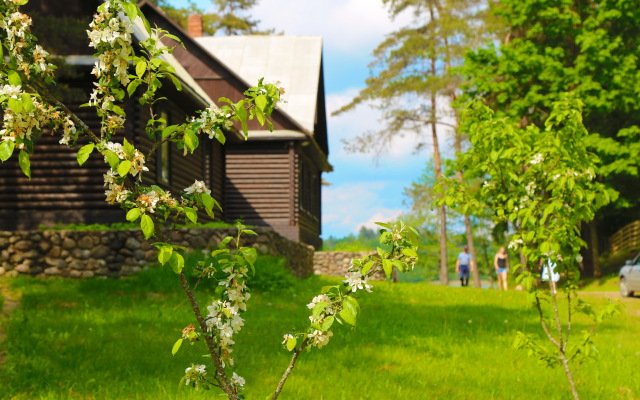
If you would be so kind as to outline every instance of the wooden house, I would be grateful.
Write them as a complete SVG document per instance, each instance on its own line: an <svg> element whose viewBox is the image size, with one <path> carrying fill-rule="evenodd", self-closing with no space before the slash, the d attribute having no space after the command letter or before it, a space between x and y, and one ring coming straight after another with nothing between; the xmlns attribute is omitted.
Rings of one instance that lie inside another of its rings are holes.
<svg viewBox="0 0 640 400"><path fill-rule="evenodd" d="M220 217L229 221L241 219L246 223L269 226L286 237L320 246L320 174L329 170L321 60L321 46L314 47L318 62L314 63L315 88L305 88L314 97L312 124L293 109L288 114L286 106L273 114L275 130L271 133L255 124L250 124L250 141L244 142L236 131L227 134L227 145L221 146L216 140L204 141L194 155L186 157L168 146L160 148L153 159L146 160L149 171L142 176L145 183L158 185L177 193L197 179L205 181L225 211ZM105 202L102 175L106 168L99 156L95 155L80 168L75 160L75 152L57 143L59 138L45 134L39 141L32 159L32 180L23 177L14 159L0 165L0 230L32 229L41 224L113 222L123 221L123 211ZM226 97L237 101L256 78L240 74L242 66L224 63L217 55L225 45L211 46L196 39L170 21L159 8L144 1L140 5L150 22L179 37L185 45L166 58L176 69L184 90L178 91L169 84L163 86L161 95L168 98L157 111L171 123L176 123L212 104L212 98ZM78 29L66 29L75 35L58 54L64 56L68 67L62 81L67 90L64 96L73 109L94 129L98 130L98 118L90 108L78 108L87 99L91 89L92 50L76 39ZM99 1L31 0L28 11L35 12L34 23L38 24L38 19L58 19L59 24L87 26ZM129 118L122 134L144 151L154 144L143 131L149 112L133 100L124 105ZM146 34L138 27L134 35L139 41Z"/></svg>

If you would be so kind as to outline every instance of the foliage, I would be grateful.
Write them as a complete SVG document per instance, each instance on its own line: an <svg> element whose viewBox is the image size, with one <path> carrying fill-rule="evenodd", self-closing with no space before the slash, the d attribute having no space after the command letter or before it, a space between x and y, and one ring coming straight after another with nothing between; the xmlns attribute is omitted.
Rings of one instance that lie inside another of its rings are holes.
<svg viewBox="0 0 640 400"><path fill-rule="evenodd" d="M359 300L363 314L354 333L333 336L331 345L310 353L297 367L281 397L288 400L307 399L338 399L411 400L428 398L451 399L561 399L558 389L567 385L554 370L539 368L536 358L525 357L510 345L517 330L542 335L535 311L530 308L525 292L446 288L436 285L372 282L376 296L364 296ZM183 345L178 354L171 356L170 349L189 309L172 271L160 268L149 268L134 276L117 280L79 280L16 278L10 284L22 293L21 305L2 322L7 336L2 345L7 357L0 372L0 399L30 400L81 399L211 399L213 391L188 391L166 382L177 382L183 371L177 369L202 355L200 347ZM237 336L237 365L246 380L246 397L252 399L265 399L280 375L276 366L286 364L289 354L281 347L282 327L293 327L308 317L309 310L299 301L312 298L320 287L340 283L338 278L314 276L304 280L297 280L290 292L254 293L246 319L246 327ZM639 299L625 299L628 312L599 329L596 339L600 353L598 363L585 364L577 373L577 379L584 383L583 396L592 399L634 398L640 391L640 381L631 378L640 350L640 320L636 316L640 309ZM204 301L213 293L213 289L202 284L198 298ZM588 322L586 317L578 316L575 321L576 330L582 330ZM606 303L602 297L591 297L590 301L597 305Z"/></svg>
<svg viewBox="0 0 640 400"><path fill-rule="evenodd" d="M637 183L640 143L637 138L640 131L640 104L637 100L639 90L637 50L640 44L640 32L635 27L640 15L640 8L625 0L504 0L492 3L493 13L499 17L503 26L501 43L471 52L465 62L466 98L482 98L501 116L506 115L518 120L521 126L534 125L542 128L561 92L572 92L584 102L584 124L590 134L584 137L589 149L597 154L601 161L596 170L597 177L620 194L619 198L612 194L613 202L598 213L601 219L607 218L606 231L611 234L629 221L629 214L638 214L640 194Z"/></svg>
<svg viewBox="0 0 640 400"><path fill-rule="evenodd" d="M293 291L296 285L296 279L287 268L287 261L285 258L265 255L261 255L256 261L255 266L256 270L255 275L249 278L247 284L250 289L255 291L269 293L278 293L282 292Z"/></svg>
<svg viewBox="0 0 640 400"><path fill-rule="evenodd" d="M552 346L548 348L538 342L532 334L518 334L514 345L528 350L549 366L561 365L565 370L574 398L579 398L572 377L571 363L576 365L592 353L592 335L598 323L618 312L614 304L597 311L576 299L577 284L579 277L580 250L584 245L579 230L580 223L591 220L596 210L609 201L608 193L601 183L594 182L597 157L587 150L584 139L588 134L582 123L581 111L584 104L570 95L554 104L543 130L534 125L519 127L516 121L506 118L496 118L492 110L478 102L471 104L465 116L465 128L472 146L459 160L461 170L486 180L475 197L470 197L459 180L440 181L440 190L446 191L446 202L451 206L456 205L464 212L481 207L491 209L495 223L511 223L516 229L508 248L520 250L526 264L514 263L514 270L521 269L517 279L531 294L531 298L539 313L544 332ZM595 324L578 339L570 337L572 313L583 313L592 317ZM559 285L566 297L566 322L561 321L557 299L558 289L551 272L543 273L545 268L555 271L564 278ZM549 281L540 285L536 283L541 279ZM543 304L550 304L551 309L544 308Z"/></svg>
<svg viewBox="0 0 640 400"><path fill-rule="evenodd" d="M331 236L327 239L323 239L323 244L322 251L336 251L353 252L368 251L375 247L378 243L376 232L372 229L362 226L357 236L352 234L341 238L335 238Z"/></svg>

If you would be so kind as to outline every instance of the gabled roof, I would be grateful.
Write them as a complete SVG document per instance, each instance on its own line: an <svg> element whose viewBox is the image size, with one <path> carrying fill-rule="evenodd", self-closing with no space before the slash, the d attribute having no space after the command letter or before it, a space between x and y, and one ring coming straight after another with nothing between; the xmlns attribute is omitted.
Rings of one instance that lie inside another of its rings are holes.
<svg viewBox="0 0 640 400"><path fill-rule="evenodd" d="M279 108L283 110L308 132L314 132L322 61L322 38L318 36L239 36L217 37L198 37L194 38L200 45L234 71L246 82L257 82L260 78L267 77L271 83L279 81L286 91L284 98L288 103L279 103Z"/></svg>
<svg viewBox="0 0 640 400"><path fill-rule="evenodd" d="M159 57L171 65L175 70L175 76L181 81L183 89L197 99L206 107L217 107L213 101L173 55L166 52ZM146 30L142 21L140 18L136 18L135 22L132 24L134 32L134 37L139 41L143 41L148 39L149 35ZM128 19L125 15L122 17Z"/></svg>

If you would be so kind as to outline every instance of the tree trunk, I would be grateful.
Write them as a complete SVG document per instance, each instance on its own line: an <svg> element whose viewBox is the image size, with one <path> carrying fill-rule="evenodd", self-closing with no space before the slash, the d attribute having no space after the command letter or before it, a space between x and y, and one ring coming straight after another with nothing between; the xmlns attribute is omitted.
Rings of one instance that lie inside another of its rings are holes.
<svg viewBox="0 0 640 400"><path fill-rule="evenodd" d="M442 285L449 285L449 274L447 262L447 237L446 214L446 207L443 202L438 208L440 231L439 239L440 257L439 279ZM436 93L432 91L431 98L431 122L433 147L436 178L438 181L442 175L442 170L437 133L436 118L436 108L437 104L436 99ZM432 57L431 62L432 75L436 73L436 59Z"/></svg>
<svg viewBox="0 0 640 400"><path fill-rule="evenodd" d="M599 243L597 229L597 223L595 219L588 223L590 238L591 252L593 267L593 274L596 279L602 277L602 273L600 260L599 249Z"/></svg>

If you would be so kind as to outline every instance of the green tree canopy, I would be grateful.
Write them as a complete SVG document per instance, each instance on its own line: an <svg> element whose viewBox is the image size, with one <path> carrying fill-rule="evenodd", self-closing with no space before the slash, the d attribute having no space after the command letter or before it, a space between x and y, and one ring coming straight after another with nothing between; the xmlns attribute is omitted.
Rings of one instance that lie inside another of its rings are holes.
<svg viewBox="0 0 640 400"><path fill-rule="evenodd" d="M638 168L640 160L640 103L638 99L640 91L638 52L640 45L640 32L637 28L637 22L640 18L640 8L637 3L623 0L504 0L492 4L492 11L500 20L501 42L470 53L465 62L466 98L482 98L499 114L517 118L521 126L534 125L541 127L550 113L552 102L558 100L561 92L572 92L585 103L583 124L591 134L584 139L588 145L601 159L597 176L620 194L616 202L601 211L600 216L607 215L610 231L602 233L608 234L631 220L629 210L638 217L640 209L640 188L637 184Z"/></svg>

